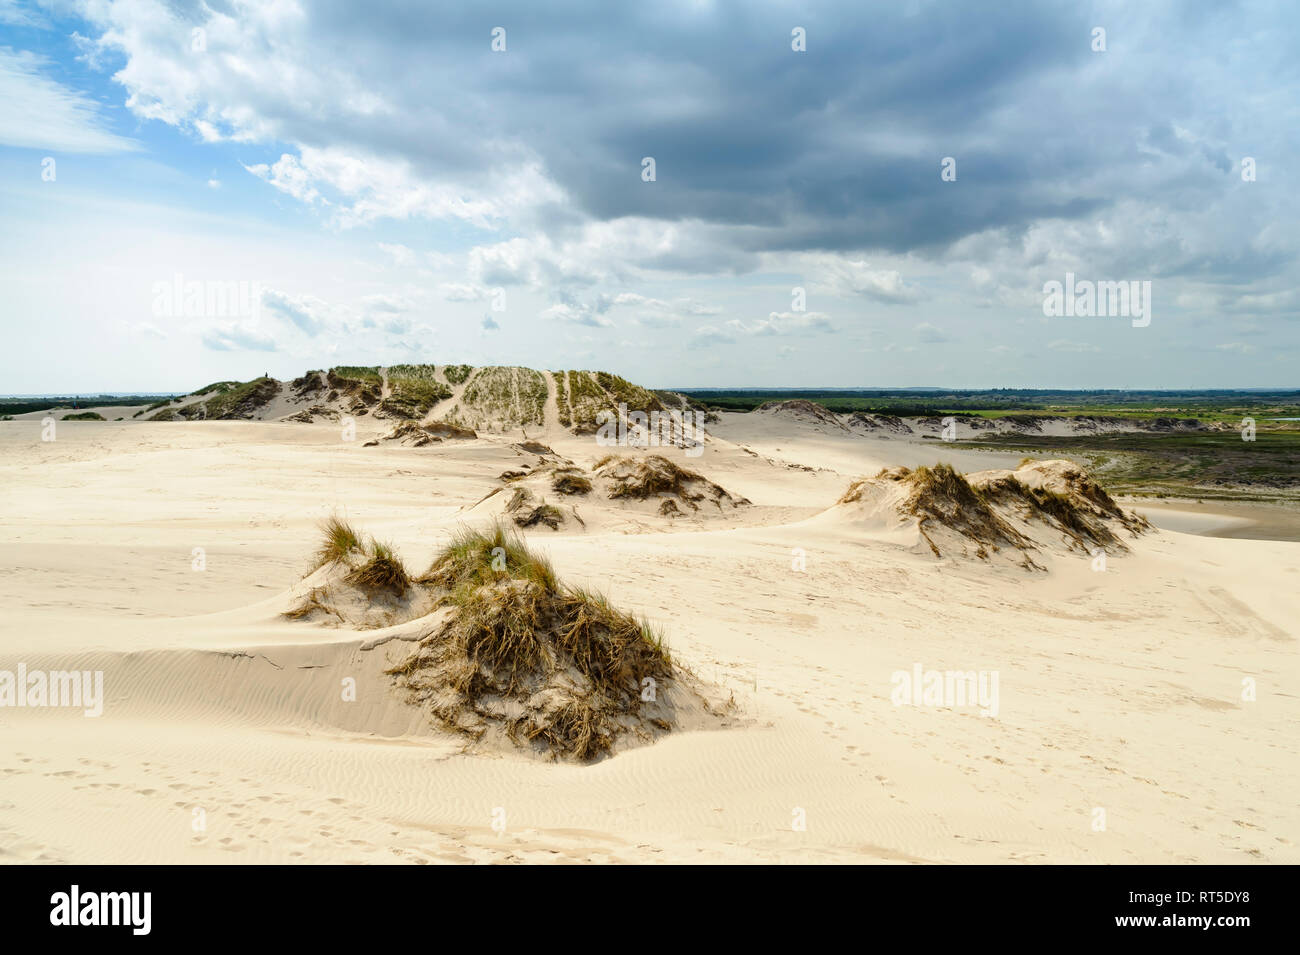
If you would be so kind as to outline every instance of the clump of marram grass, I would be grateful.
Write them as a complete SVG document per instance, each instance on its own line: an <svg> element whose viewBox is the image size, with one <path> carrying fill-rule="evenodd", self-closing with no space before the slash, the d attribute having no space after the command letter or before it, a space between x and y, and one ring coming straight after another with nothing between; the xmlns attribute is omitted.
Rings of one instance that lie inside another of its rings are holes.
<svg viewBox="0 0 1300 955"><path fill-rule="evenodd" d="M698 511L699 501L710 500L721 510L724 503L734 506L746 505L750 502L742 497L735 497L720 486L706 479L700 474L681 467L661 455L649 455L643 458L609 456L597 462L592 471L604 481L609 499L645 500L657 497L673 497Z"/></svg>
<svg viewBox="0 0 1300 955"><path fill-rule="evenodd" d="M578 468L564 468L556 471L551 482L552 489L559 493L570 495L586 495L592 491L592 483Z"/></svg>
<svg viewBox="0 0 1300 955"><path fill-rule="evenodd" d="M479 740L492 732L552 757L588 761L607 753L621 736L630 733L647 739L672 727L673 707L663 698L665 687L679 677L662 638L645 620L613 608L602 595L560 584L549 561L531 552L513 532L498 523L485 530L462 529L436 558L420 582L440 589L454 613L437 629L427 635L407 661L389 671L441 723Z"/></svg>
<svg viewBox="0 0 1300 955"><path fill-rule="evenodd" d="M331 626L349 626L364 630L387 626L424 616L432 609L433 601L425 589L415 585L392 545L371 538L367 544L355 529L341 518L334 516L322 523L323 539L317 551L312 572L329 567L328 579L314 587L283 613L286 618L296 620L315 620Z"/></svg>
<svg viewBox="0 0 1300 955"><path fill-rule="evenodd" d="M430 584L449 592L463 585L491 585L510 579L526 579L549 591L557 590L560 584L552 566L548 560L535 554L525 546L522 540L499 523L495 523L486 530L460 529L435 558L428 571L416 580L420 583Z"/></svg>
<svg viewBox="0 0 1300 955"><path fill-rule="evenodd" d="M411 580L399 557L392 550L391 545L372 539L366 562L351 572L344 580L370 593L385 592L400 596L408 590L411 584Z"/></svg>
<svg viewBox="0 0 1300 955"><path fill-rule="evenodd" d="M701 496L690 491L688 485L696 480L703 480L699 475L682 468L661 455L651 455L642 460L632 459L622 459L607 469L609 473L604 475L610 479L609 497L613 499L621 498L644 499L662 494L673 494L688 500L695 500Z"/></svg>
<svg viewBox="0 0 1300 955"><path fill-rule="evenodd" d="M543 500L539 501L531 491L523 487L516 487L505 507L506 513L511 515L513 522L517 527L524 528L544 524L554 530L558 530L565 520L563 512Z"/></svg>
<svg viewBox="0 0 1300 955"><path fill-rule="evenodd" d="M323 536L321 544L316 553L315 569L329 564L348 560L351 555L363 550L361 537L351 525L337 515L333 515L321 524Z"/></svg>

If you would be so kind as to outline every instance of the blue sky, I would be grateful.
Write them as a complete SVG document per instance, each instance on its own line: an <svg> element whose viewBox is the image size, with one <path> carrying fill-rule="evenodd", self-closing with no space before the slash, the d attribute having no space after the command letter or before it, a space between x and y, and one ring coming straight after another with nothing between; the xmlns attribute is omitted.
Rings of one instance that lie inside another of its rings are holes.
<svg viewBox="0 0 1300 955"><path fill-rule="evenodd" d="M652 386L1289 387L1300 355L1300 193L1293 186L1300 126L1299 13L1293 3L1220 2L819 4L814 10L771 3L477 4L0 0L0 315L5 341L0 392L168 390L269 372L282 378L335 363L458 362L608 369ZM1150 281L1152 320L1044 315L1044 285L1070 274L1091 282ZM177 282L200 306L159 301ZM655 159L655 181L643 179L643 158ZM495 27L504 28L505 50L492 49ZM225 305L217 290L243 290Z"/></svg>

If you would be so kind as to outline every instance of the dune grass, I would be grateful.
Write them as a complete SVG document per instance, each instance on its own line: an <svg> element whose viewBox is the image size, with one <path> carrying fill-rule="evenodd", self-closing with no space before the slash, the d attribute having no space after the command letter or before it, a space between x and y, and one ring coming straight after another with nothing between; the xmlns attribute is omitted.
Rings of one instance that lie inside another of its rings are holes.
<svg viewBox="0 0 1300 955"><path fill-rule="evenodd" d="M443 375L448 382L453 385L459 385L466 381L473 370L473 366L465 364L458 364L444 366L443 371Z"/></svg>
<svg viewBox="0 0 1300 955"><path fill-rule="evenodd" d="M402 562L389 544L372 539L367 554L368 559L344 579L368 592L374 593L384 591L400 596L410 588L411 580Z"/></svg>
<svg viewBox="0 0 1300 955"><path fill-rule="evenodd" d="M566 468L555 471L551 483L552 489L560 493L568 495L584 495L590 493L593 487L591 481L576 468Z"/></svg>
<svg viewBox="0 0 1300 955"><path fill-rule="evenodd" d="M316 553L314 569L336 562L345 561L353 554L363 552L362 537L350 524L335 514L321 523L322 541Z"/></svg>
<svg viewBox="0 0 1300 955"><path fill-rule="evenodd" d="M545 408L548 392L546 381L540 372L528 368L509 366L492 366L480 369L477 375L466 385L460 400L462 417L498 423L507 428L545 424Z"/></svg>
<svg viewBox="0 0 1300 955"><path fill-rule="evenodd" d="M642 459L624 458L612 465L604 476L610 479L608 495L611 499L627 498L641 501L661 494L673 494L689 502L700 499L702 495L692 491L689 486L698 482L710 485L700 474L682 468L663 456L650 455ZM598 464L598 469L606 465L608 458Z"/></svg>
<svg viewBox="0 0 1300 955"><path fill-rule="evenodd" d="M619 735L634 727L670 728L658 703L643 701L641 693L645 678L666 682L675 672L662 636L647 621L616 609L600 593L562 585L549 561L531 551L515 533L498 522L485 529L460 529L418 582L444 590L444 602L457 611L439 630L429 635L407 661L389 671L432 707L433 714L450 727L479 737L495 724L517 745L532 744L555 756L587 761L607 752Z"/></svg>
<svg viewBox="0 0 1300 955"><path fill-rule="evenodd" d="M561 585L550 562L529 550L520 537L498 521L485 530L466 528L459 529L449 543L435 558L429 569L419 580L451 591L463 586L479 586L495 584L508 579L529 580L548 592L557 592Z"/></svg>

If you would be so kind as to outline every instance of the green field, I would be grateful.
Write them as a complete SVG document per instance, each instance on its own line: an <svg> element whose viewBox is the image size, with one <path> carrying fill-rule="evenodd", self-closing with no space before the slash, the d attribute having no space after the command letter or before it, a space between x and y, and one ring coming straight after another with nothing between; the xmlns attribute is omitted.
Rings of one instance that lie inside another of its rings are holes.
<svg viewBox="0 0 1300 955"><path fill-rule="evenodd" d="M1254 441L1244 441L1238 431L1166 434L1148 432L1060 437L1025 435L1005 435L961 442L988 449L1012 451L1035 457L1065 456L1086 462L1096 478L1114 493L1143 497L1188 497L1206 500L1252 500L1272 502L1300 501L1300 430L1259 430Z"/></svg>
<svg viewBox="0 0 1300 955"><path fill-rule="evenodd" d="M1184 391L1077 391L1021 389L962 390L869 389L851 390L839 389L690 389L679 391L716 410L749 411L766 402L802 399L816 402L836 413L859 411L903 416L972 415L994 418L1009 414L1090 415L1121 417L1194 417L1206 421L1238 422L1241 418L1300 417L1300 390L1258 391L1222 390Z"/></svg>

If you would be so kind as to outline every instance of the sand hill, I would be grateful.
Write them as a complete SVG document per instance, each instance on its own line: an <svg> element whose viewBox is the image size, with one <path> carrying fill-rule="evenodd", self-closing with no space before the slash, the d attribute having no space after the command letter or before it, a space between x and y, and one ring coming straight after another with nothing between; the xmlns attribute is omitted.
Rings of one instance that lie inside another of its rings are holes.
<svg viewBox="0 0 1300 955"><path fill-rule="evenodd" d="M831 510L837 517L873 525L892 534L911 537L935 556L1009 560L1027 569L1046 569L1034 559L1052 553L1080 555L1119 554L1128 550L1127 542L1150 528L1145 518L1123 511L1083 469L1069 460L1027 461L1014 470L985 470L964 475L945 464L917 468L895 467L883 469L876 476L855 481Z"/></svg>
<svg viewBox="0 0 1300 955"><path fill-rule="evenodd" d="M153 421L204 420L276 420L306 423L364 417L489 432L540 431L557 425L578 434L596 433L601 413L618 413L619 406L647 414L704 409L682 394L646 389L603 371L542 371L521 367L422 364L388 366L337 366L326 371L310 371L288 383L266 377L247 382L219 381L185 396L135 411L134 419ZM411 439L410 431L395 436Z"/></svg>

